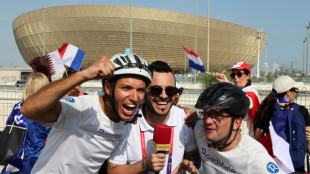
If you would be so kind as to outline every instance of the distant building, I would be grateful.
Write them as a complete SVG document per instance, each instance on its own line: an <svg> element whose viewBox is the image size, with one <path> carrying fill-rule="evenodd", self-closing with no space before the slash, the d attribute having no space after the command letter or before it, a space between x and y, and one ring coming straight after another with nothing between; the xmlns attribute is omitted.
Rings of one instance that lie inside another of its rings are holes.
<svg viewBox="0 0 310 174"><path fill-rule="evenodd" d="M279 67L277 63L273 63L273 73L278 73L279 71Z"/></svg>
<svg viewBox="0 0 310 174"><path fill-rule="evenodd" d="M283 74L289 74L290 72L290 70L287 64L282 64L280 68L280 73Z"/></svg>
<svg viewBox="0 0 310 174"><path fill-rule="evenodd" d="M14 82L20 80L27 80L28 76L32 73L32 69L30 68L0 68L0 81L3 82L3 81L8 82Z"/></svg>
<svg viewBox="0 0 310 174"><path fill-rule="evenodd" d="M266 76L269 72L269 68L268 63L264 63L263 70L263 72Z"/></svg>
<svg viewBox="0 0 310 174"><path fill-rule="evenodd" d="M298 73L297 70L297 61L292 61L291 64L291 74L295 74Z"/></svg>

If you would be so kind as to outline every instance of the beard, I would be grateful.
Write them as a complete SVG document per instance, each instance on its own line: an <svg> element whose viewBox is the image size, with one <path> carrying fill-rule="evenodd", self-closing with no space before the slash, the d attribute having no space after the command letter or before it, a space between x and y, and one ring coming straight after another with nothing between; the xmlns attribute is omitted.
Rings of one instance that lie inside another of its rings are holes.
<svg viewBox="0 0 310 174"><path fill-rule="evenodd" d="M148 109L153 114L157 116L164 117L166 117L169 113L172 106L172 99L169 97L165 99L164 100L158 97L154 98L153 100L148 97L147 97L145 101L146 101L146 109ZM156 108L156 102L167 102L167 107L169 108Z"/></svg>

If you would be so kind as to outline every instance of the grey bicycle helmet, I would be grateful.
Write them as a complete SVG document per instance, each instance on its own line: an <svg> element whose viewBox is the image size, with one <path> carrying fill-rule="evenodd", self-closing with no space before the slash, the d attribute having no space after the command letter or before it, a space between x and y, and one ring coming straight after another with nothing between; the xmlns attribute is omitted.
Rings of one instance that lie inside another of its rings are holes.
<svg viewBox="0 0 310 174"><path fill-rule="evenodd" d="M207 88L199 97L195 106L198 109L203 109L220 110L225 111L231 114L235 117L240 117L244 118L247 113L249 108L250 102L248 98L244 92L241 89L234 85L229 83L223 82L219 83L217 83Z"/></svg>
<svg viewBox="0 0 310 174"><path fill-rule="evenodd" d="M115 66L114 75L110 78L115 78L124 75L132 75L136 76L141 77L145 80L147 85L150 84L150 83L152 79L152 75L149 69L148 70L148 65L146 61L139 56L134 53L130 53L126 54L115 54L110 60L114 65Z"/></svg>

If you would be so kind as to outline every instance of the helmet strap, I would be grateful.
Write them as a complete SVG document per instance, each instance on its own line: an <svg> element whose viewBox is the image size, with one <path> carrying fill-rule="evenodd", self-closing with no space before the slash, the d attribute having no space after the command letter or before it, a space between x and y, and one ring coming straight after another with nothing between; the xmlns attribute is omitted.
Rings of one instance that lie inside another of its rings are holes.
<svg viewBox="0 0 310 174"><path fill-rule="evenodd" d="M138 117L142 117L142 115L140 114L138 114L139 108L137 108L132 117L128 120L126 120L122 119L117 111L115 105L116 105L115 98L115 94L114 96L115 91L116 81L113 86L110 86L110 90L111 96L110 95L106 95L111 106L116 116L121 120L125 122L125 125L129 123L132 123L136 124L137 120Z"/></svg>
<svg viewBox="0 0 310 174"><path fill-rule="evenodd" d="M219 150L223 149L232 144L233 141L234 143L234 139L235 140L239 130L240 130L239 128L237 129L234 137L232 141L228 143L227 142L230 138L233 130L233 126L235 119L235 117L232 117L231 125L230 127L229 134L225 142L222 146L216 146L213 142L209 144L208 143L208 147L214 148L217 149L221 149Z"/></svg>

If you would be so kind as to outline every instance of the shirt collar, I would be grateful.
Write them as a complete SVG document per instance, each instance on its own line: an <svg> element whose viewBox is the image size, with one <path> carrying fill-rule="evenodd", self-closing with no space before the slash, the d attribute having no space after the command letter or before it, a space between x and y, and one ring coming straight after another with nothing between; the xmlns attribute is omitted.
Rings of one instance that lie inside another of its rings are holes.
<svg viewBox="0 0 310 174"><path fill-rule="evenodd" d="M154 131L154 128L148 124L144 117L142 110L144 109L140 109L138 113L142 115L142 117L138 118L138 123L141 129L141 131ZM174 111L173 107L177 107L176 106L172 106L172 108L170 110L170 116L166 124L166 125L174 127L178 126L177 125L177 118L176 118L178 115L173 116Z"/></svg>

